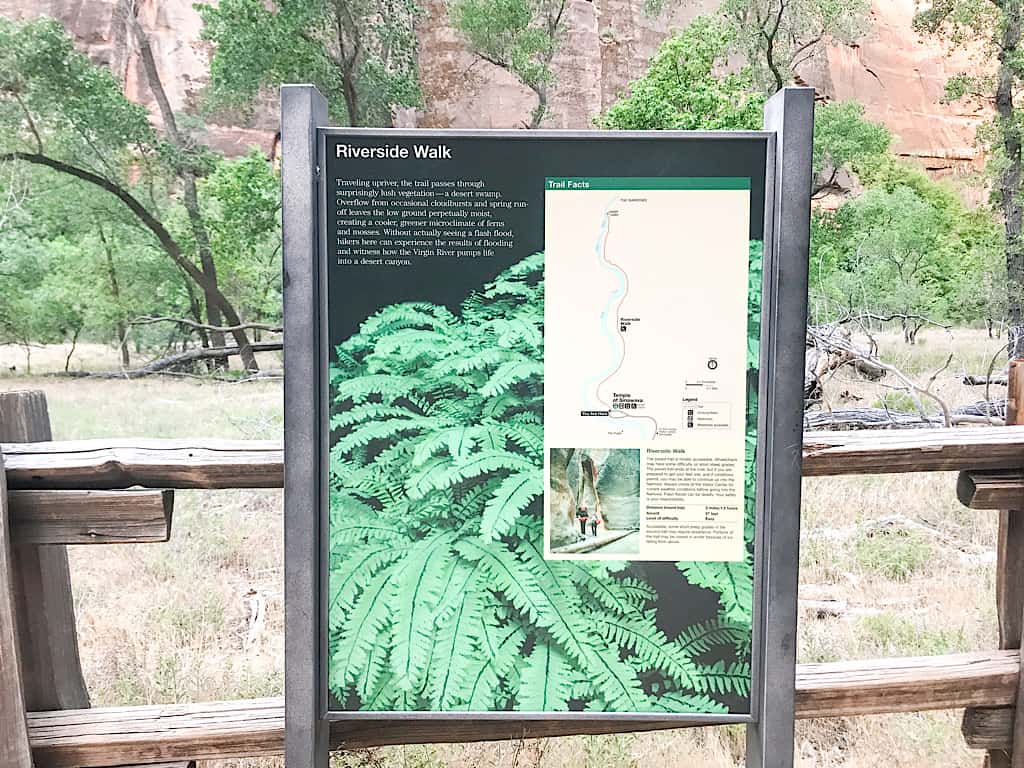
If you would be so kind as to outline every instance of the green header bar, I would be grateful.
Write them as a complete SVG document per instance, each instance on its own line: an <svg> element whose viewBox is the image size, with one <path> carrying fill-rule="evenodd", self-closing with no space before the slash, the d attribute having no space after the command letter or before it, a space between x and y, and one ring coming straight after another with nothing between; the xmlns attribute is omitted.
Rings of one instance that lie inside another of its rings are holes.
<svg viewBox="0 0 1024 768"><path fill-rule="evenodd" d="M750 179L746 177L546 177L545 182L545 190L750 190Z"/></svg>

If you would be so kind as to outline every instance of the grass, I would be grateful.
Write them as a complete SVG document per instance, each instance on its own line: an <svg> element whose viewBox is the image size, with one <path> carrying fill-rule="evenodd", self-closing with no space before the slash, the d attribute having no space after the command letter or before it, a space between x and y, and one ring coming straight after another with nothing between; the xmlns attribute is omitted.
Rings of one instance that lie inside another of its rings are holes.
<svg viewBox="0 0 1024 768"><path fill-rule="evenodd" d="M934 548L926 536L913 530L900 529L895 531L888 530L868 533L857 539L853 554L856 563L864 570L876 573L891 581L906 582L914 575L923 571L935 555Z"/></svg>
<svg viewBox="0 0 1024 768"><path fill-rule="evenodd" d="M94 705L162 703L279 695L283 687L283 573L281 495L279 491L176 492L173 538L168 544L70 548L83 665ZM802 512L801 599L842 599L848 608L841 617L819 618L811 611L801 613L798 654L806 662L949 652L996 647L994 564L995 515L961 508L955 498L955 473L806 479ZM42 388L47 394L56 439L121 436L279 438L282 423L280 382L214 383L164 378L124 381L21 377L7 369L20 351L0 347L0 389ZM728 768L743 764L743 728L730 727L463 745L420 745L341 753L333 757L334 768L627 768L677 765ZM801 768L977 768L982 756L966 748L959 734L959 712L939 712L798 722L796 748ZM911 348L893 335L880 335L883 355L924 380L955 351L956 361L936 379L935 389L953 405L980 399L981 389L962 386L959 375L984 372L999 341L988 341L984 331L958 331L952 336L928 329ZM847 395L866 405L893 392L882 382L865 382L843 371L827 384L826 394L837 408ZM87 346L73 365L117 367L111 351ZM65 351L48 348L33 351L33 370L60 370ZM279 759L208 762L203 768L280 768ZM877 520L895 515L910 523L878 527Z"/></svg>

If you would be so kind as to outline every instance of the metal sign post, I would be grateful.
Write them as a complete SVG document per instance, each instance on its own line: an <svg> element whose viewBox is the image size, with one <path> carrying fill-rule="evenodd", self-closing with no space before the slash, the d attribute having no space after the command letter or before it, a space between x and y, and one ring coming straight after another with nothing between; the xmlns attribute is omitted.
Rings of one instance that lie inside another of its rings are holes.
<svg viewBox="0 0 1024 768"><path fill-rule="evenodd" d="M421 742L456 727L471 741L543 726L544 734L628 730L637 724L700 725L739 722L748 724L748 766L787 768L792 765L803 374L813 103L812 89L785 89L768 102L764 132L388 131L328 128L326 102L312 86L283 86L282 155L285 320L286 762L289 768L326 767L331 723L340 739L361 720Z"/></svg>

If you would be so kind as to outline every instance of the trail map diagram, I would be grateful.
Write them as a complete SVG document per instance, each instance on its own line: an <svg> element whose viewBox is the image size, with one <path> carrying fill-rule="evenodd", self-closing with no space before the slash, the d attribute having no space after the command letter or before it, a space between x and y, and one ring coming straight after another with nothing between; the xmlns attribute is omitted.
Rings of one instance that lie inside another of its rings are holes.
<svg viewBox="0 0 1024 768"><path fill-rule="evenodd" d="M548 179L546 193L545 429L548 445L583 445L599 447L666 445L742 432L743 414L748 253L749 191L745 188L704 188L703 179Z"/></svg>

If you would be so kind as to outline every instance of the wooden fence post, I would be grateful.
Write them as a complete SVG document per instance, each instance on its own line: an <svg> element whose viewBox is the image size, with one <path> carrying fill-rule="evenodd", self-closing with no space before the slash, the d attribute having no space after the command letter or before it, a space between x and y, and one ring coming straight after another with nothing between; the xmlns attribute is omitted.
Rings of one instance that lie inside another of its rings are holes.
<svg viewBox="0 0 1024 768"><path fill-rule="evenodd" d="M67 554L65 545L15 545L13 551L14 587L26 705L30 711L88 708L89 700L81 670ZM52 439L45 394L39 391L0 392L0 442L38 442Z"/></svg>
<svg viewBox="0 0 1024 768"><path fill-rule="evenodd" d="M1022 625L1024 621L1024 502L1019 510L1004 509L999 511L996 576L996 598L1000 649L1017 649L1021 647ZM1008 371L1008 385L1005 424L1010 427L1024 424L1024 359L1010 360ZM1012 748L1017 742L1017 737L1024 725L1024 717L1020 716L1023 689L1018 682L1018 695L1010 750L989 750L986 756L986 768L1024 768L1024 735L1019 749Z"/></svg>
<svg viewBox="0 0 1024 768"><path fill-rule="evenodd" d="M11 549L5 474L3 470L3 457L0 453L0 765L12 768L32 768L32 760L27 731L26 712L14 602L14 579Z"/></svg>

